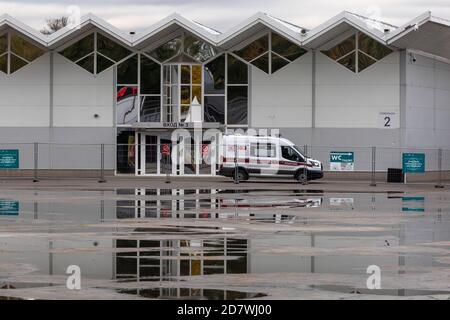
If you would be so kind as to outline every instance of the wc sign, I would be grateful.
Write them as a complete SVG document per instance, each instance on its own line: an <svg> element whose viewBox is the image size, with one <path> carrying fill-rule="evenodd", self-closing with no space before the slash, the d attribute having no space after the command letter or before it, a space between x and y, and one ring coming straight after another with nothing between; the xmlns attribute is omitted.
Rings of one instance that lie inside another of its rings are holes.
<svg viewBox="0 0 450 320"><path fill-rule="evenodd" d="M331 151L330 154L330 171L353 171L354 169L354 152L350 152L344 151L346 152L338 151Z"/></svg>

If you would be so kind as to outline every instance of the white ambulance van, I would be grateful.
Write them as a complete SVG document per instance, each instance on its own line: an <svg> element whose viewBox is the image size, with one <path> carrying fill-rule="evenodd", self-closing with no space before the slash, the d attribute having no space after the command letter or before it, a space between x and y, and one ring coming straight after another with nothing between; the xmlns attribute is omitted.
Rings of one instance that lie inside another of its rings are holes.
<svg viewBox="0 0 450 320"><path fill-rule="evenodd" d="M219 174L225 176L235 178L235 171L237 167L237 179L241 181L248 180L251 175L290 176L299 181L319 179L323 177L323 166L321 162L303 155L295 144L287 139L275 137L265 136L224 135L222 139L221 148L221 162Z"/></svg>

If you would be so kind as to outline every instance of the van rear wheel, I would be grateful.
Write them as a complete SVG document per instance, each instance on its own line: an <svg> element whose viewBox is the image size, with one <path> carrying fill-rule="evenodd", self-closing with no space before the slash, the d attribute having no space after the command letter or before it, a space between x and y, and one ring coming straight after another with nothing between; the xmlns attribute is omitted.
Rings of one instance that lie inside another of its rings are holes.
<svg viewBox="0 0 450 320"><path fill-rule="evenodd" d="M249 179L249 175L248 174L245 170L242 169L238 169L237 173L237 177L236 178L236 173L234 170L233 173L232 178L233 180L237 178L238 181L245 181Z"/></svg>

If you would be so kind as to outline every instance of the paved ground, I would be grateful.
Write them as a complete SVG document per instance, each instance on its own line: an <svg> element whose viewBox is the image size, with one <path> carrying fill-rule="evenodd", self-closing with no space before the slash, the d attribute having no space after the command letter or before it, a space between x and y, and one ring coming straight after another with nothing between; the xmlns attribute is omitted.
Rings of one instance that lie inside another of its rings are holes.
<svg viewBox="0 0 450 320"><path fill-rule="evenodd" d="M64 188L87 189L137 188L218 188L240 190L238 189L300 190L346 191L363 192L413 191L425 191L429 192L438 191L442 191L442 189L435 188L436 183L395 183L377 182L377 186L370 186L370 181L329 181L323 180L311 181L306 186L299 183L292 179L253 178L248 181L235 184L230 178L218 177L173 177L169 178L170 183L167 183L167 178L163 177L117 177L107 177L106 183L99 183L97 179L43 179L38 182L34 183L29 179L0 179L0 188L23 188L27 189L38 188ZM445 189L449 189L450 183L444 182Z"/></svg>
<svg viewBox="0 0 450 320"><path fill-rule="evenodd" d="M102 184L93 180L45 180L35 183L25 180L0 180L0 298L85 299L199 298L298 299L450 299L450 196L447 189L436 189L433 184L380 184L372 188L368 182L353 182L317 181L304 186L290 180L271 180L257 179L236 185L228 179L216 178L174 179L167 185L164 178L127 178L115 177ZM82 290L68 290L66 269L70 264L81 267ZM381 290L368 290L366 282L369 276L366 269L373 264L381 268Z"/></svg>

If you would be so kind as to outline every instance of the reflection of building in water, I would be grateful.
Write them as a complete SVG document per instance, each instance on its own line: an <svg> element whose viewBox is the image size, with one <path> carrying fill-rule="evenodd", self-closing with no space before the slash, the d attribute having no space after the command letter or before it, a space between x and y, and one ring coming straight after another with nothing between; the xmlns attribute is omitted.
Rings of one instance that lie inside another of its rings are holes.
<svg viewBox="0 0 450 320"><path fill-rule="evenodd" d="M250 210L279 209L288 209L305 207L310 208L320 207L322 203L322 197L293 197L284 195L283 197L276 196L250 197L234 197L228 194L227 190L211 189L145 189L118 189L116 194L121 195L131 196L127 199L122 199L117 201L117 218L226 218L231 216L248 217L255 217L255 214ZM258 219L283 220L288 220L296 217L287 215L275 214L269 212L264 215L258 213Z"/></svg>
<svg viewBox="0 0 450 320"><path fill-rule="evenodd" d="M235 239L222 236L212 235L208 238L198 238L192 239L192 230L175 229L135 229L137 233L153 234L160 238L162 234L171 234L171 240L147 240L117 239L114 244L119 251L115 256L115 274L117 280L142 281L166 281L175 280L174 277L185 276L192 276L235 273L247 273L249 264L248 253L248 241L244 239ZM162 297L202 296L205 294L202 289L186 289L178 288L163 288L153 289L143 294ZM224 297L226 291L216 292L217 298ZM126 251L133 250L133 252Z"/></svg>
<svg viewBox="0 0 450 320"><path fill-rule="evenodd" d="M219 190L212 189L202 190L198 189L194 190L174 189L126 189L124 190L117 190L117 195L127 195L135 197L127 200L117 200L117 218L209 218L214 217L219 218L219 213L211 215L211 209L220 209L219 197L215 196ZM208 196L199 198L200 194Z"/></svg>

